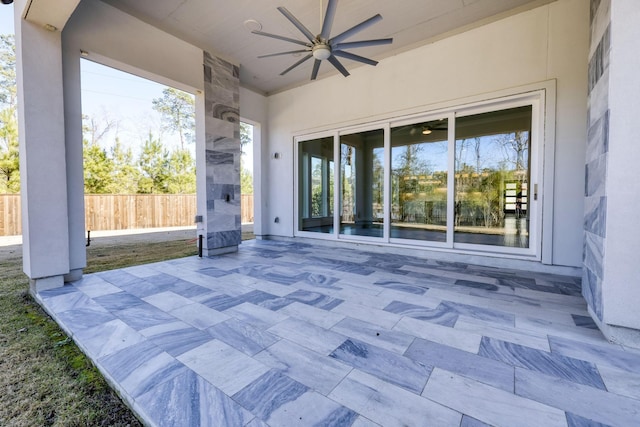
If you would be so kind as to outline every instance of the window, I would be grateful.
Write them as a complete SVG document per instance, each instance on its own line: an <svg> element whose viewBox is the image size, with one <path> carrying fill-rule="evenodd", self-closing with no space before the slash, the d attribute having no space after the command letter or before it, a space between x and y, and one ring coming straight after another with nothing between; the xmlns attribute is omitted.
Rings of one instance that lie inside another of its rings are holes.
<svg viewBox="0 0 640 427"><path fill-rule="evenodd" d="M372 126L363 131L338 130L334 135L316 139L298 138L298 232L328 233L327 238L370 240L377 242L450 249L497 252L514 255L539 256L541 204L537 195L541 176L541 108L544 90L506 99L446 110L436 114L410 117Z"/></svg>
<svg viewBox="0 0 640 427"><path fill-rule="evenodd" d="M455 163L455 242L523 248L529 248L529 222L527 205L528 193L531 172L529 159L532 110L531 105L516 108L461 117L456 120Z"/></svg>
<svg viewBox="0 0 640 427"><path fill-rule="evenodd" d="M333 143L333 137L329 137L301 142L299 149L299 230L323 233L333 233L334 176Z"/></svg>
<svg viewBox="0 0 640 427"><path fill-rule="evenodd" d="M344 135L340 136L340 180L341 184L340 203L341 207L340 220L340 234L379 237L383 237L384 197L384 130L375 130Z"/></svg>
<svg viewBox="0 0 640 427"><path fill-rule="evenodd" d="M448 119L418 123L391 128L392 195L391 216L391 237L396 238L442 242L446 241L447 221L448 143Z"/></svg>

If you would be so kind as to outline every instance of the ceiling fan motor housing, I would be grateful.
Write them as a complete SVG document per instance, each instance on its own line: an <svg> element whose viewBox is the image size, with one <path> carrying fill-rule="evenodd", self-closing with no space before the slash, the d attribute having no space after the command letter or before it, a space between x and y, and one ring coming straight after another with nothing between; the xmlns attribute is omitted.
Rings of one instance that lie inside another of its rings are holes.
<svg viewBox="0 0 640 427"><path fill-rule="evenodd" d="M318 60L324 60L328 59L331 55L331 48L326 44L317 44L313 46L312 51L313 57Z"/></svg>

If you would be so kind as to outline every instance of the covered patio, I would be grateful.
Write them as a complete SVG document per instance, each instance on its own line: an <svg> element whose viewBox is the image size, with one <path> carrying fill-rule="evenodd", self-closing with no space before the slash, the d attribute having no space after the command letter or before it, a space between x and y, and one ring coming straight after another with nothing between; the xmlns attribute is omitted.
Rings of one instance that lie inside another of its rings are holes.
<svg viewBox="0 0 640 427"><path fill-rule="evenodd" d="M640 351L607 342L588 314L578 278L433 260L340 246L284 241L252 241L243 243L238 252L209 258L187 258L85 276L80 280L36 294L41 303L90 358L147 425L310 426L436 425L441 426L557 426L635 425L640 417Z"/></svg>

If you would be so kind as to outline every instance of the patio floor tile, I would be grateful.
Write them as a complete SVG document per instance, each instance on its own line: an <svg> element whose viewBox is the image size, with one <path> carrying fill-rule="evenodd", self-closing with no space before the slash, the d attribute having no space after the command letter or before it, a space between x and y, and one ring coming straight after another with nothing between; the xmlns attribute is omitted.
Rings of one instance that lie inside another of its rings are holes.
<svg viewBox="0 0 640 427"><path fill-rule="evenodd" d="M521 368L516 368L516 386L515 391L517 395L538 401L590 420L612 426L631 426L638 425L640 410L640 401L569 381L541 374Z"/></svg>
<svg viewBox="0 0 640 427"><path fill-rule="evenodd" d="M237 253L203 259L193 257L84 276L83 280L38 294L36 298L91 359L139 416L150 426L236 426L259 427L324 425L357 427L419 425L466 427L503 426L624 426L636 424L640 413L640 351L608 343L589 320L585 302L579 295L580 278L472 265L295 242L245 241Z"/></svg>
<svg viewBox="0 0 640 427"><path fill-rule="evenodd" d="M177 359L215 386L227 394L232 395L240 390L269 370L266 366L252 358L220 341L213 339L211 341L177 357Z"/></svg>
<svg viewBox="0 0 640 427"><path fill-rule="evenodd" d="M567 426L564 411L513 394L447 371L435 368L424 391L423 396L450 408L454 409L486 423L491 425L502 426L516 425L524 427L540 427Z"/></svg>
<svg viewBox="0 0 640 427"><path fill-rule="evenodd" d="M325 395L329 393L353 368L330 357L324 356L289 341L283 339L256 355L255 359L270 367L278 370L295 380Z"/></svg>
<svg viewBox="0 0 640 427"><path fill-rule="evenodd" d="M361 414L366 414L367 418L383 426L393 427L398 426L419 426L423 425L444 426L459 426L461 419L461 414L457 412L390 383L355 369L329 394L330 398Z"/></svg>

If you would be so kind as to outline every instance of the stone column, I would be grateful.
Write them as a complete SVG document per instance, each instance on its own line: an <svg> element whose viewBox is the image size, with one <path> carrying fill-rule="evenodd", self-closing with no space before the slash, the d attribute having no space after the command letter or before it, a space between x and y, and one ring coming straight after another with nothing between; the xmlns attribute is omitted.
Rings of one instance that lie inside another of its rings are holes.
<svg viewBox="0 0 640 427"><path fill-rule="evenodd" d="M199 198L204 192L206 199L206 214L203 219L205 226L205 235L204 252L209 256L236 251L241 241L241 223L240 156L241 152L239 126L239 70L237 66L215 57L205 52L204 57L205 147L206 167L206 183L204 191L199 190Z"/></svg>
<svg viewBox="0 0 640 427"><path fill-rule="evenodd" d="M640 205L640 181L638 174L640 163L640 147L638 143L640 132L640 80L637 75L640 64L637 43L640 38L640 8L636 0L591 0L591 44L589 66L589 106L585 198L585 235L583 281L583 294L588 304L590 313L607 338L626 345L640 347L640 265L638 261L640 252L640 230L637 225Z"/></svg>

